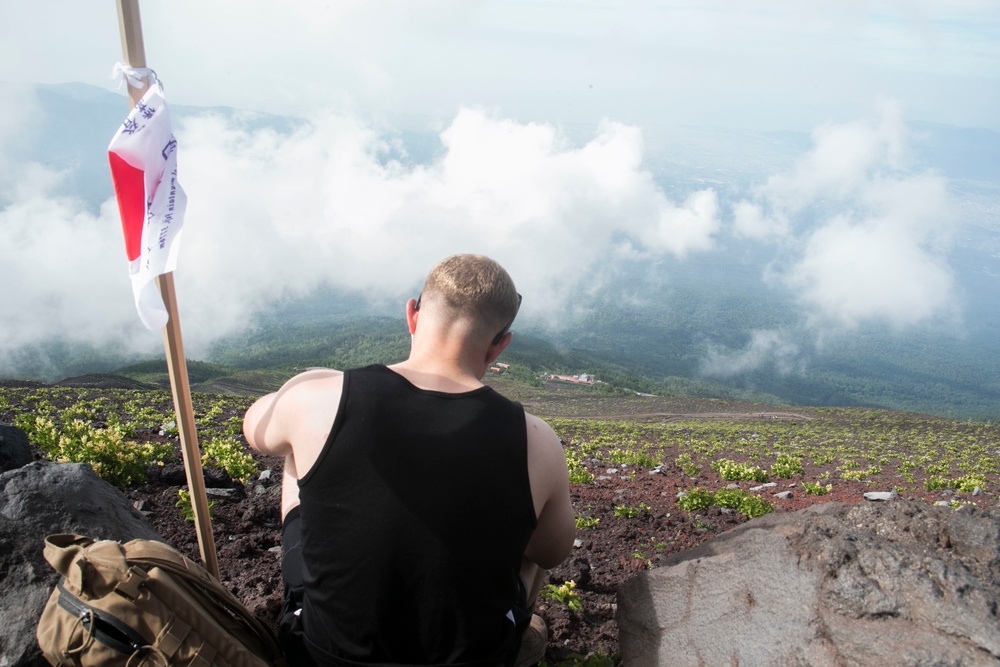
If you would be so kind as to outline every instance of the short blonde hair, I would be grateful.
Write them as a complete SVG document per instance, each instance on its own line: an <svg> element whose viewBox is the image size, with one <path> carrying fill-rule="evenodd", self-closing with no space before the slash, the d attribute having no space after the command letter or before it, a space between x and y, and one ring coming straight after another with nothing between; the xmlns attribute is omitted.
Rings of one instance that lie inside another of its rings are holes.
<svg viewBox="0 0 1000 667"><path fill-rule="evenodd" d="M474 254L457 254L444 259L432 268L425 281L422 294L430 296L457 315L469 317L483 331L498 331L502 334L510 327L519 309L520 299L513 281L507 272L500 264L486 256Z"/></svg>

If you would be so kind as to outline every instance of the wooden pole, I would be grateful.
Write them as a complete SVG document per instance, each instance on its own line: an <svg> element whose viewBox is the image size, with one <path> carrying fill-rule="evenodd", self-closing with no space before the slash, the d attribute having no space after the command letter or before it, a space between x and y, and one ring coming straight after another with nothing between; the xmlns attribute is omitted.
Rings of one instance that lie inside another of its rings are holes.
<svg viewBox="0 0 1000 667"><path fill-rule="evenodd" d="M157 283L169 317L163 331L165 349L175 411L190 494L201 558L206 569L218 579L219 575L217 555L212 533L208 502L195 426L194 414L186 365L172 271L157 277ZM139 10L137 0L116 0L124 61L130 67L146 67ZM128 85L130 108L134 107L143 96L146 86L135 88Z"/></svg>

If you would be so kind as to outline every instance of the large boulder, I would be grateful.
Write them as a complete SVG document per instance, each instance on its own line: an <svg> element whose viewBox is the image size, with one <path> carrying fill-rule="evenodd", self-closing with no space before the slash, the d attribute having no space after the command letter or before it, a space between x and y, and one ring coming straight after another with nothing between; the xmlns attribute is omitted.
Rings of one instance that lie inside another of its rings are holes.
<svg viewBox="0 0 1000 667"><path fill-rule="evenodd" d="M44 538L53 533L76 533L99 539L127 540L137 538L162 540L122 493L99 478L88 464L60 464L48 462L35 462L0 474L0 619L0 667L32 667L46 665L37 646L35 635L38 618L59 576L43 557Z"/></svg>
<svg viewBox="0 0 1000 667"><path fill-rule="evenodd" d="M619 589L617 618L623 665L740 665L829 666L855 665L994 666L1000 664L1000 512L967 506L956 509L895 500L889 503L823 504L793 513L772 514L752 521L668 559L663 567L634 576Z"/></svg>
<svg viewBox="0 0 1000 667"><path fill-rule="evenodd" d="M21 429L11 425L0 423L0 473L26 465L32 461L33 457L26 433Z"/></svg>

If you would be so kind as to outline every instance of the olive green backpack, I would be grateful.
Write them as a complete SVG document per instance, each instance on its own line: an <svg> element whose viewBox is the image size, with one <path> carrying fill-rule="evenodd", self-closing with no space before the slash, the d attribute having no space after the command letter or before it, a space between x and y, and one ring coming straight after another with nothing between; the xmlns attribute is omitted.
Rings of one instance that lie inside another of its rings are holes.
<svg viewBox="0 0 1000 667"><path fill-rule="evenodd" d="M56 534L45 539L44 557L62 576L45 606L35 634L46 660L53 665L128 667L169 665L192 666L268 667L285 665L271 629L247 610L242 603L211 574L170 546L151 540L134 540L125 544L107 540L97 541L77 535Z"/></svg>

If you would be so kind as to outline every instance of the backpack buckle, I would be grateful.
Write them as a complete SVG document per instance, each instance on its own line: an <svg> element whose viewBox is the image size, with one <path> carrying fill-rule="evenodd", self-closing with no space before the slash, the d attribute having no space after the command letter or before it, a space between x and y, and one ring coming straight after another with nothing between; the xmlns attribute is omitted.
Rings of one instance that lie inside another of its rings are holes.
<svg viewBox="0 0 1000 667"><path fill-rule="evenodd" d="M140 593L139 589L145 583L148 578L147 572L136 566L131 566L124 579L117 584L115 588L115 592L130 600L134 601L139 597Z"/></svg>

